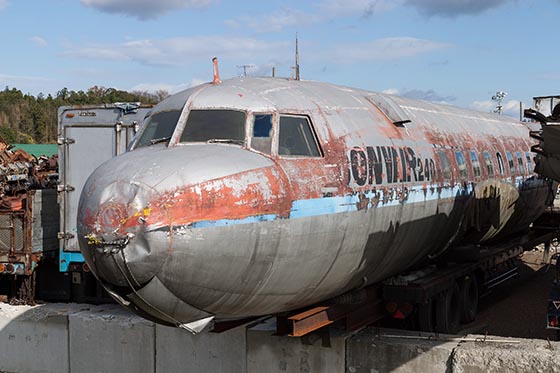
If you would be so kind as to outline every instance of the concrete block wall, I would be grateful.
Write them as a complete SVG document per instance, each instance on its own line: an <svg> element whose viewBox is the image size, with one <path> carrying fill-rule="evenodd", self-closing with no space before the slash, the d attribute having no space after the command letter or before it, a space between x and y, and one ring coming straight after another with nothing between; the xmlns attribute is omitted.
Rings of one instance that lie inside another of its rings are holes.
<svg viewBox="0 0 560 373"><path fill-rule="evenodd" d="M40 309L25 306L15 307L0 307L0 371L33 373L40 372L69 372L69 352L67 308L54 305Z"/></svg>
<svg viewBox="0 0 560 373"><path fill-rule="evenodd" d="M334 337L330 338L331 347L324 347L320 344L315 344L311 345L303 344L300 338L281 337L272 335L273 331L267 331L249 330L247 334L247 373L276 372L298 373L303 372L320 372L324 373L345 372L345 337Z"/></svg>
<svg viewBox="0 0 560 373"><path fill-rule="evenodd" d="M156 340L155 349L157 358L155 372L159 373L172 372L246 372L246 332L243 327L219 334L211 333L203 333L195 336L185 330L157 325L156 330Z"/></svg>
<svg viewBox="0 0 560 373"><path fill-rule="evenodd" d="M350 373L373 372L459 372L463 373L547 371L560 372L560 342L499 338L498 342L480 342L484 336L469 336L474 342L465 342L455 338L447 341L443 338L426 340L427 334L413 332L367 329L354 335L330 336L330 347L323 347L324 340L309 338L306 345L301 339L274 336L273 331L261 325L259 330L247 330L239 328L221 334L205 333L194 336L185 330L160 326L140 318L115 305L94 306L71 304L50 304L36 307L20 306L15 307L0 304L0 372L95 373L112 372L124 373L151 372L159 373L172 372L250 372L346 372Z"/></svg>
<svg viewBox="0 0 560 373"><path fill-rule="evenodd" d="M358 334L348 340L346 348L346 367L348 372L353 373L388 372L408 373L431 372L447 372L453 350L457 347L457 342L450 342L418 339L380 338L370 330ZM399 330L390 333L408 337L414 334Z"/></svg>
<svg viewBox="0 0 560 373"><path fill-rule="evenodd" d="M243 327L220 334L204 333L194 336L186 330L161 326L145 320L116 305L95 306L72 304L50 304L36 307L4 305L0 303L0 372L42 373L87 372L103 373L116 372L120 373L211 372L246 372L246 332Z"/></svg>
<svg viewBox="0 0 560 373"><path fill-rule="evenodd" d="M131 314L126 310L122 308L98 306L82 311L69 314L69 340L70 372L92 372L101 373L124 372L150 373L155 371L155 327L153 323Z"/></svg>

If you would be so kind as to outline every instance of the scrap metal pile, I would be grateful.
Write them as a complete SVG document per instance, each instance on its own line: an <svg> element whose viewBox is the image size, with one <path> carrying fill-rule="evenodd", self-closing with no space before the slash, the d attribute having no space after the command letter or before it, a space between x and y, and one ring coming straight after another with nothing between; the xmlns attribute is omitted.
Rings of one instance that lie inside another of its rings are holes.
<svg viewBox="0 0 560 373"><path fill-rule="evenodd" d="M21 198L21 194L33 189L40 189L55 188L57 183L58 175L58 155L51 157L41 156L37 158L21 149L15 150L0 137L0 209L8 208L13 209L12 202L14 198Z"/></svg>
<svg viewBox="0 0 560 373"><path fill-rule="evenodd" d="M533 104L536 109L528 109L524 110L524 116L537 122L542 126L539 130L530 131L530 136L540 142L531 148L532 152L537 153L535 172L539 174L560 182L560 96L543 96L533 98Z"/></svg>
<svg viewBox="0 0 560 373"><path fill-rule="evenodd" d="M33 211L34 201L39 201L43 194L38 194L39 189L55 189L58 177L57 155L50 157L42 156L38 158L20 149L15 150L0 137L0 281L4 276L16 278L20 276L30 277L42 256L43 248L33 243L42 232L33 232L33 226L36 216L41 211ZM22 298L32 297L34 294L28 294Z"/></svg>

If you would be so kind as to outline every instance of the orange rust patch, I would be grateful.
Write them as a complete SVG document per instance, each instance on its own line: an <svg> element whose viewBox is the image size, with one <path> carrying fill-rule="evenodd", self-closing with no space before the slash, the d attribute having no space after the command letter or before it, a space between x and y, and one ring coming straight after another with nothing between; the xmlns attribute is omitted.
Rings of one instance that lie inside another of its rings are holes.
<svg viewBox="0 0 560 373"><path fill-rule="evenodd" d="M242 219L248 217L269 214L274 214L285 217L289 216L291 201L286 197L288 194L279 172L272 167L248 171L212 180L167 192L160 198L152 202L150 206L150 213L146 220L148 225L165 226L187 225L198 221L228 219Z"/></svg>

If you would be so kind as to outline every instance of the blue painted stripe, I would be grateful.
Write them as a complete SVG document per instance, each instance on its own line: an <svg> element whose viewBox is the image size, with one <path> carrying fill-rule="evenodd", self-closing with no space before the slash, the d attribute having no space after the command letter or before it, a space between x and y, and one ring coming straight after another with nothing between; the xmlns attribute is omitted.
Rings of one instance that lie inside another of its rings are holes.
<svg viewBox="0 0 560 373"><path fill-rule="evenodd" d="M192 227L197 228L218 227L236 224L244 224L260 222L265 221L272 221L277 219L277 214L266 214L264 215L252 216L241 219L230 219L210 220L200 221L192 223Z"/></svg>
<svg viewBox="0 0 560 373"><path fill-rule="evenodd" d="M352 196L334 197L328 197L293 201L290 213L290 218L296 218L331 214L354 211L357 211L357 204L359 200L358 196L350 195Z"/></svg>
<svg viewBox="0 0 560 373"><path fill-rule="evenodd" d="M397 187L401 186L396 184L394 189L380 190L372 190L361 193L361 198L358 194L343 196L327 197L293 201L289 217L295 219L299 218L358 211L358 206L361 199L365 199L367 204L367 209L395 206L412 203L423 203L429 201L450 199L460 197L468 196L474 192L474 188L473 184L464 185L456 184L455 186L445 185L443 188L437 185L417 186L412 186L407 189L407 194L404 200L400 200L397 194ZM231 219L209 220L196 222L191 225L194 228L218 227L231 225L252 223L279 219L278 215L272 214L253 216L241 219ZM519 188L524 180L518 177L515 181L516 187Z"/></svg>

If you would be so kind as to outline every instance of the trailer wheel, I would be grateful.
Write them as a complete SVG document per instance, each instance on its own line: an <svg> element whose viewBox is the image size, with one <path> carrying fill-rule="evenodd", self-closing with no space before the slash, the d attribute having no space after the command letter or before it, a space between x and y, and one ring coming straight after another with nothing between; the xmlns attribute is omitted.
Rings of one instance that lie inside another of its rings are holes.
<svg viewBox="0 0 560 373"><path fill-rule="evenodd" d="M460 323L460 289L456 282L455 282L451 288L443 292L436 300L436 330L434 331L441 333L454 334L458 331Z"/></svg>
<svg viewBox="0 0 560 373"><path fill-rule="evenodd" d="M436 302L435 302L434 298L430 298L424 303L418 304L418 325L420 330L426 332L434 332L436 323L435 314L436 316L435 306Z"/></svg>
<svg viewBox="0 0 560 373"><path fill-rule="evenodd" d="M478 309L478 286L475 275L468 275L464 277L460 288L461 302L461 323L469 323L475 320Z"/></svg>

